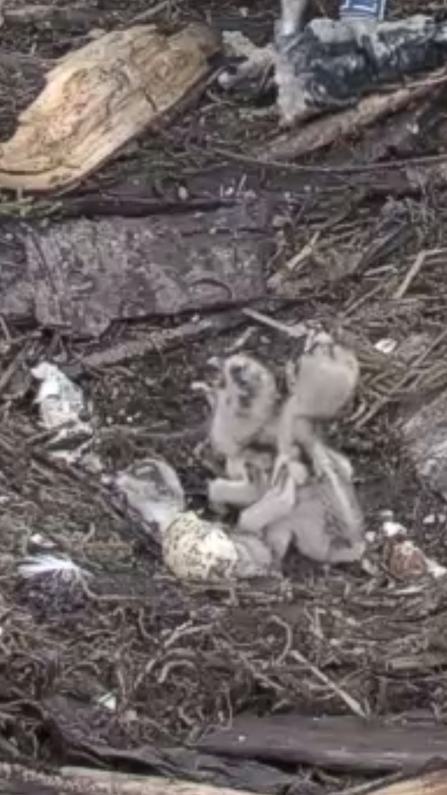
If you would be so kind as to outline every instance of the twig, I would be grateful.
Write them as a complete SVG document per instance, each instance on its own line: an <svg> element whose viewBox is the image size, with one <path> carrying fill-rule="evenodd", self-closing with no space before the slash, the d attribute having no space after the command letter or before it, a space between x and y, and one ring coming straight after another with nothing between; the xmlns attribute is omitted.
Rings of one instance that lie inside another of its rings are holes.
<svg viewBox="0 0 447 795"><path fill-rule="evenodd" d="M307 243L285 263L285 268L290 272L297 273L297 269L302 267L313 253L314 248L320 237L321 230L317 230L312 236L310 241Z"/></svg>
<svg viewBox="0 0 447 795"><path fill-rule="evenodd" d="M138 24L147 23L166 11L170 12L171 0L162 0L161 2L139 13L132 17L120 26L123 28Z"/></svg>
<svg viewBox="0 0 447 795"><path fill-rule="evenodd" d="M86 367L97 368L115 365L129 359L142 357L151 352L164 350L171 345L180 344L187 340L191 341L207 331L211 332L216 328L216 324L210 319L204 319L197 322L187 322L177 327L153 332L145 339L125 341L117 344L105 350L95 352L82 357L80 363Z"/></svg>
<svg viewBox="0 0 447 795"><path fill-rule="evenodd" d="M390 401L391 397L399 391L411 378L414 374L416 369L423 363L428 356L447 335L447 328L445 328L420 356L416 360L411 367L387 393L387 394L378 399L368 412L355 423L355 429L359 430L368 422Z"/></svg>
<svg viewBox="0 0 447 795"><path fill-rule="evenodd" d="M14 375L20 366L23 364L30 349L30 344L27 343L21 348L0 377L0 396L5 391Z"/></svg>
<svg viewBox="0 0 447 795"><path fill-rule="evenodd" d="M430 155L391 161L382 161L375 163L366 163L362 165L350 166L323 166L285 162L278 160L269 160L233 151L219 146L211 148L213 153L227 159L260 169L270 169L299 174L303 173L328 174L342 177L349 174L357 174L404 169L411 167L436 165L447 162L447 153L436 155Z"/></svg>
<svg viewBox="0 0 447 795"><path fill-rule="evenodd" d="M399 286L396 290L393 296L394 301L402 299L412 282L423 266L430 252L426 250L419 252L404 278Z"/></svg>
<svg viewBox="0 0 447 795"><path fill-rule="evenodd" d="M287 335L292 338L301 339L307 334L307 330L304 324L300 323L289 326L286 324L276 320L256 310L245 308L241 312L255 321L268 326Z"/></svg>
<svg viewBox="0 0 447 795"><path fill-rule="evenodd" d="M334 682L323 672L315 666L297 650L292 650L289 655L293 657L298 661L306 666L311 672L317 678L332 690L340 697L353 713L359 717L363 718L367 717L367 713L361 706L358 701L354 698L342 688Z"/></svg>

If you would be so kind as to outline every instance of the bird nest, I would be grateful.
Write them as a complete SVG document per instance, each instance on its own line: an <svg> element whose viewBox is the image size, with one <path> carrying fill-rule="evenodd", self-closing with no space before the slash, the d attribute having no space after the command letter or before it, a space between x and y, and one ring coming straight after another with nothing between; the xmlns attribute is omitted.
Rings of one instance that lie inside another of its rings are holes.
<svg viewBox="0 0 447 795"><path fill-rule="evenodd" d="M30 761L91 760L102 749L123 750L151 744L195 743L213 727L228 727L242 711L264 716L289 709L312 715L398 715L429 706L442 715L447 707L447 679L432 673L446 667L446 579L411 582L390 574L381 542L372 546L369 572L357 566L327 570L291 556L283 580L211 586L183 585L168 575L161 562L159 547L100 480L48 456L29 393L29 365L55 356L78 376L81 361L85 377L82 384L94 404L98 451L109 472L154 454L162 455L179 472L190 506L204 508L208 470L193 450L204 434L205 409L189 385L202 377L208 357L242 347L274 367L295 355L294 339L248 321L237 301L230 301L204 324L165 319L152 339L154 320L112 325L99 343L74 342L56 330L51 334L9 326L1 315L0 545L1 749L6 756ZM42 217L147 213L150 201L172 206L179 185L200 198L202 213L211 197L233 196L245 186L274 205L276 222L270 230L273 253L266 267L267 297L257 307L286 321L321 319L329 328L340 326L359 354L362 376L357 412L334 430L338 444L352 456L369 532L380 529L383 510L392 510L428 553L446 566L445 526L423 520L445 514L442 501L416 480L411 462L397 446L394 421L402 408L430 398L447 386L447 334L445 328L446 184L432 183L430 165L416 161L400 168L382 162L388 137L382 136L377 156L367 170L343 168L357 158L368 163L376 138L363 149L335 152L334 169L312 173L292 164L257 163L240 153L272 131L271 121L252 115L247 125L247 109L209 95L159 136L150 137L89 179L79 194L34 206L12 201L1 205L2 221L12 225L16 216ZM55 15L54 25L20 22L21 9L5 9L5 42L19 23L18 50L33 49L37 37L42 58L59 54L58 24L65 8L47 6ZM19 578L17 564L45 540L91 576ZM123 4L111 2L104 4L125 25L148 10L146 1ZM0 93L0 122L7 138L11 132L8 92ZM93 27L90 16L74 8L83 36ZM133 196L142 174L148 179L138 207ZM80 32L69 17L60 23L66 35ZM383 340L399 346L399 356L383 352ZM32 99L24 89L20 109ZM108 22L95 16L95 28Z"/></svg>

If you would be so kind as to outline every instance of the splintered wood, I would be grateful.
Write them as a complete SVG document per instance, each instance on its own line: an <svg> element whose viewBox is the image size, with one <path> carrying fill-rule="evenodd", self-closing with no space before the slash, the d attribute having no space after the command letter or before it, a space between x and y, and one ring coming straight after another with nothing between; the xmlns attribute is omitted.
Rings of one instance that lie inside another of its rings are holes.
<svg viewBox="0 0 447 795"><path fill-rule="evenodd" d="M64 57L46 76L46 87L33 103L19 116L17 129L13 137L0 146L0 188L33 191L42 191L65 188L77 182L99 166L123 145L169 112L174 111L209 74L209 58L219 51L218 39L211 29L203 25L191 24L172 36L164 36L152 25L133 27L127 30L111 32Z"/></svg>
<svg viewBox="0 0 447 795"><path fill-rule="evenodd" d="M0 793L11 795L249 795L245 791L213 786L209 784L184 781L179 779L150 776L137 776L107 771L82 768L64 768L59 775L48 775L13 765L3 764L0 767ZM374 788L374 781L368 791L369 795L436 795L447 795L447 770L437 770L417 777L396 782L382 787Z"/></svg>

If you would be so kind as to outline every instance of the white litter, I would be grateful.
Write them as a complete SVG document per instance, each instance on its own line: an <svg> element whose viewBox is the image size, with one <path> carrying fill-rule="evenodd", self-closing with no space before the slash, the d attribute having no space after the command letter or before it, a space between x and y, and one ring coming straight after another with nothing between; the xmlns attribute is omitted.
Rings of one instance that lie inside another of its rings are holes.
<svg viewBox="0 0 447 795"><path fill-rule="evenodd" d="M377 342L374 346L376 350L386 355L391 355L396 349L397 345L397 341L391 338L384 338Z"/></svg>
<svg viewBox="0 0 447 795"><path fill-rule="evenodd" d="M103 695L99 696L96 700L97 703L112 712L115 712L117 708L117 697L112 693L104 693Z"/></svg>
<svg viewBox="0 0 447 795"><path fill-rule="evenodd" d="M85 407L82 391L66 377L58 367L48 362L44 361L30 371L35 379L41 381L35 403L39 404L42 423L47 430L57 429L80 421L79 416Z"/></svg>
<svg viewBox="0 0 447 795"><path fill-rule="evenodd" d="M54 548L55 544L51 540L46 538L39 533L34 533L30 538L30 542L36 546L48 549Z"/></svg>
<svg viewBox="0 0 447 795"><path fill-rule="evenodd" d="M82 390L71 381L56 365L44 361L31 370L32 374L40 383L35 401L39 406L40 416L43 427L49 431L54 431L54 435L49 443L49 451L53 457L62 459L71 464L80 461L90 447L92 439L92 428L90 422L81 419L82 413L87 411Z"/></svg>
<svg viewBox="0 0 447 795"><path fill-rule="evenodd" d="M406 535L408 531L401 523L392 520L388 520L383 522L382 529L383 533L389 538L401 535Z"/></svg>
<svg viewBox="0 0 447 795"><path fill-rule="evenodd" d="M426 558L427 567L428 573L432 575L434 578L438 579L445 576L447 573L447 568L438 563L432 559Z"/></svg>

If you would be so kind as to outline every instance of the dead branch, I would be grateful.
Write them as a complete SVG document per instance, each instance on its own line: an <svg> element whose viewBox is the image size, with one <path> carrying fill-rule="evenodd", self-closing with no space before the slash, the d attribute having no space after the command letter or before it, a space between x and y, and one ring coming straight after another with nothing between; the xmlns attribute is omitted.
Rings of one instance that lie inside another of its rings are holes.
<svg viewBox="0 0 447 795"><path fill-rule="evenodd" d="M274 159L280 161L296 158L310 152L316 151L332 143L348 136L357 136L362 129L379 121L386 116L397 113L409 105L422 99L426 100L428 93L447 80L447 72L443 68L434 72L429 79L401 88L391 93L370 95L359 102L355 108L340 113L322 117L296 130L285 133L273 140L270 144L252 152L257 157L261 159Z"/></svg>

